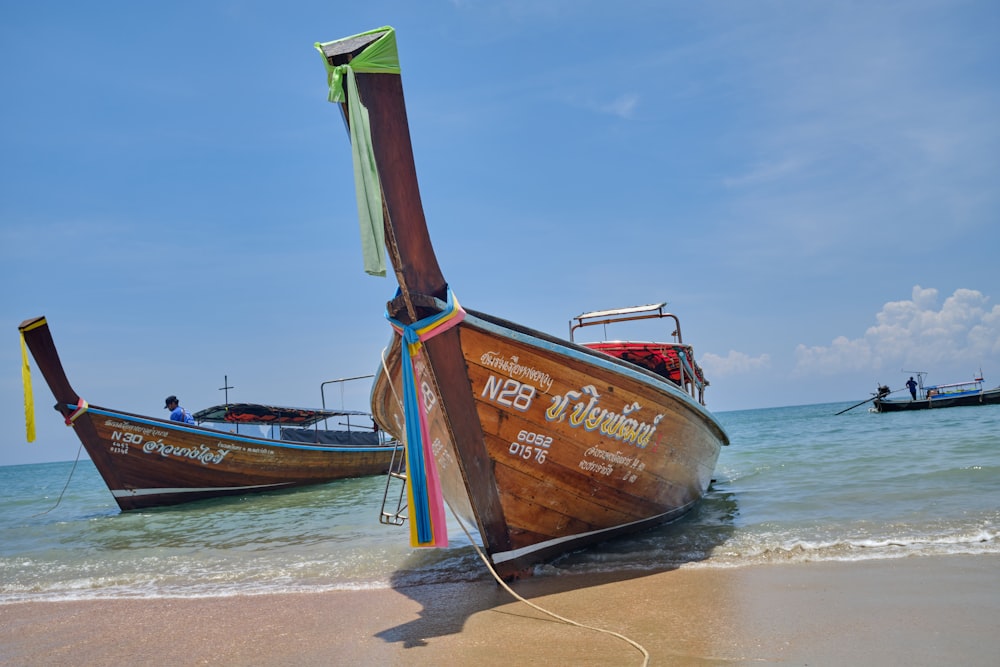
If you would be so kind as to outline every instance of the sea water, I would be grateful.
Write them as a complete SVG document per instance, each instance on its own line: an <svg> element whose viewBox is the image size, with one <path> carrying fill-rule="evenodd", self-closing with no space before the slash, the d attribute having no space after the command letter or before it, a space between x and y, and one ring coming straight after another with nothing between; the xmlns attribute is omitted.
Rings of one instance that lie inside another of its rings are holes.
<svg viewBox="0 0 1000 667"><path fill-rule="evenodd" d="M710 492L690 514L672 524L569 554L537 568L537 576L561 576L567 573L641 572L680 567L730 567L802 561L886 559L925 555L1000 553L1000 405L884 414L867 413L866 405L836 416L851 404L826 404L718 413L733 443L722 451ZM385 491L384 477L345 480L300 490L207 501L160 509L121 513L86 455L76 462L0 467L0 602L128 597L188 597L386 587L437 582L490 580L473 544L476 536L451 519L449 548L411 550L406 527L385 526L377 521Z"/></svg>

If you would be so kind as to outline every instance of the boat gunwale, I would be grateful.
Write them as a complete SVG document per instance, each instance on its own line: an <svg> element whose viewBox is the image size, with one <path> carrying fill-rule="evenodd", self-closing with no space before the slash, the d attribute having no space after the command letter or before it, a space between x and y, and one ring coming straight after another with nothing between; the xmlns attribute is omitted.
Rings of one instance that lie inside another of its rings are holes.
<svg viewBox="0 0 1000 667"><path fill-rule="evenodd" d="M241 442L286 449L301 450L349 452L378 452L393 448L397 446L393 440L383 445L373 446L329 445L315 445L222 431L208 427L143 416L90 404L87 409L87 413L113 418L123 419L148 425L201 434L212 434L218 439ZM77 407L70 405L66 406L71 409Z"/></svg>

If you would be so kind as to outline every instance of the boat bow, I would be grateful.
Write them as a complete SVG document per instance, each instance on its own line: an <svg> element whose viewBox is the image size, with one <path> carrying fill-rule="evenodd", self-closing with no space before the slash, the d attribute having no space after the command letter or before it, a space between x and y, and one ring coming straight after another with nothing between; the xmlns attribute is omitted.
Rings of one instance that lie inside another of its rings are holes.
<svg viewBox="0 0 1000 667"><path fill-rule="evenodd" d="M379 237L383 241L400 289L386 307L387 315L403 338L395 337L372 390L372 413L381 426L424 454L427 467L436 466L445 500L460 516L475 523L489 556L503 577L517 576L534 563L583 545L671 519L690 509L707 489L721 445L729 443L723 429L695 398L667 379L615 358L484 314L466 317L427 336L417 333L425 324L448 317L454 297L435 257L420 199L393 29L381 29L316 46L325 59L330 100L339 104L349 127L366 271L379 275Z"/></svg>

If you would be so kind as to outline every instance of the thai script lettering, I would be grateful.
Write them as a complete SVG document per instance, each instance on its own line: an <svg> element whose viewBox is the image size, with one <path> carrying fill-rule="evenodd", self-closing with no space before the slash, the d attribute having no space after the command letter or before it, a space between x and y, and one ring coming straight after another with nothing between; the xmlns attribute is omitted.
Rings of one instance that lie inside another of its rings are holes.
<svg viewBox="0 0 1000 667"><path fill-rule="evenodd" d="M161 441L148 441L144 443L143 448L144 453L158 453L164 457L172 457L192 459L205 464L219 464L229 452L228 448L215 451L201 443L198 448L190 447L177 447Z"/></svg>
<svg viewBox="0 0 1000 667"><path fill-rule="evenodd" d="M570 391L563 395L554 395L545 415L547 421L566 422L573 428L583 427L587 431L596 431L603 435L643 449L647 447L663 417L663 414L656 415L650 423L629 416L643 409L637 401L623 407L620 413L600 407L601 396L593 385L587 385L579 391Z"/></svg>
<svg viewBox="0 0 1000 667"><path fill-rule="evenodd" d="M618 472L620 480L627 483L634 483L638 478L638 474L645 470L645 464L636 456L630 456L619 451L612 452L595 446L586 450L584 456L599 459L601 461L592 461L584 458L578 464L581 469L609 476L614 472L616 466L623 466L624 472Z"/></svg>
<svg viewBox="0 0 1000 667"><path fill-rule="evenodd" d="M597 447L591 447L585 452L585 456L599 458L610 463L624 466L640 470L644 469L645 464L641 462L639 458L626 455L619 451L613 452L607 451Z"/></svg>
<svg viewBox="0 0 1000 667"><path fill-rule="evenodd" d="M483 354L480 359L483 365L503 372L512 378L518 377L530 380L540 386L544 392L552 388L553 380L548 373L519 363L519 357L513 356L509 360L497 352L491 351Z"/></svg>
<svg viewBox="0 0 1000 667"><path fill-rule="evenodd" d="M583 470L590 472L595 472L608 477L613 472L614 468L613 466L587 460L581 460L579 463L579 467Z"/></svg>
<svg viewBox="0 0 1000 667"><path fill-rule="evenodd" d="M216 445L219 449L226 452L235 451L252 454L256 454L270 456L274 456L274 450L270 448L261 446L246 446L232 442L225 442L219 441Z"/></svg>
<svg viewBox="0 0 1000 667"><path fill-rule="evenodd" d="M169 432L154 427L134 424L116 420L109 419L105 421L105 426L139 433L148 437L166 437Z"/></svg>

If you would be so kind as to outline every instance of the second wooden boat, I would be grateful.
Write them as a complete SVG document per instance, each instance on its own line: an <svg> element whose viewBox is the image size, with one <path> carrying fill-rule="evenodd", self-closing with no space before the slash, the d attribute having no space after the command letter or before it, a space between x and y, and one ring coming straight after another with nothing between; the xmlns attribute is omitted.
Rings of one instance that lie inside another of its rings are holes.
<svg viewBox="0 0 1000 667"><path fill-rule="evenodd" d="M394 30L385 28L318 46L327 65L330 100L340 104L350 129L367 272L383 275L386 248L400 288L386 310L397 332L372 391L372 413L381 427L407 441L407 509L413 545L446 544L444 501L479 534L487 554L499 575L509 579L529 572L533 564L587 544L673 520L692 508L708 488L721 446L728 444L726 432L702 404L705 383L687 346L681 342L660 344L612 344L592 349L479 312L462 309L441 272L430 241L419 194L403 98ZM676 378L654 367L672 360L682 364ZM657 348L652 369L633 362ZM623 311L605 311L614 320Z"/></svg>
<svg viewBox="0 0 1000 667"><path fill-rule="evenodd" d="M44 316L23 321L19 327L25 346L24 369L28 369L27 349L31 352L56 401L55 408L75 432L122 511L177 504L222 496L243 495L322 483L344 478L386 474L391 468L397 444L358 421L366 413L335 410L313 410L252 404L220 405L194 414L198 422L275 427L275 437L230 432L164 419L153 418L91 404L74 391L67 378ZM353 418L357 421L354 428L321 429L318 424L332 418L336 423ZM32 405L28 421L31 435L34 421L29 376L26 375L26 405Z"/></svg>

